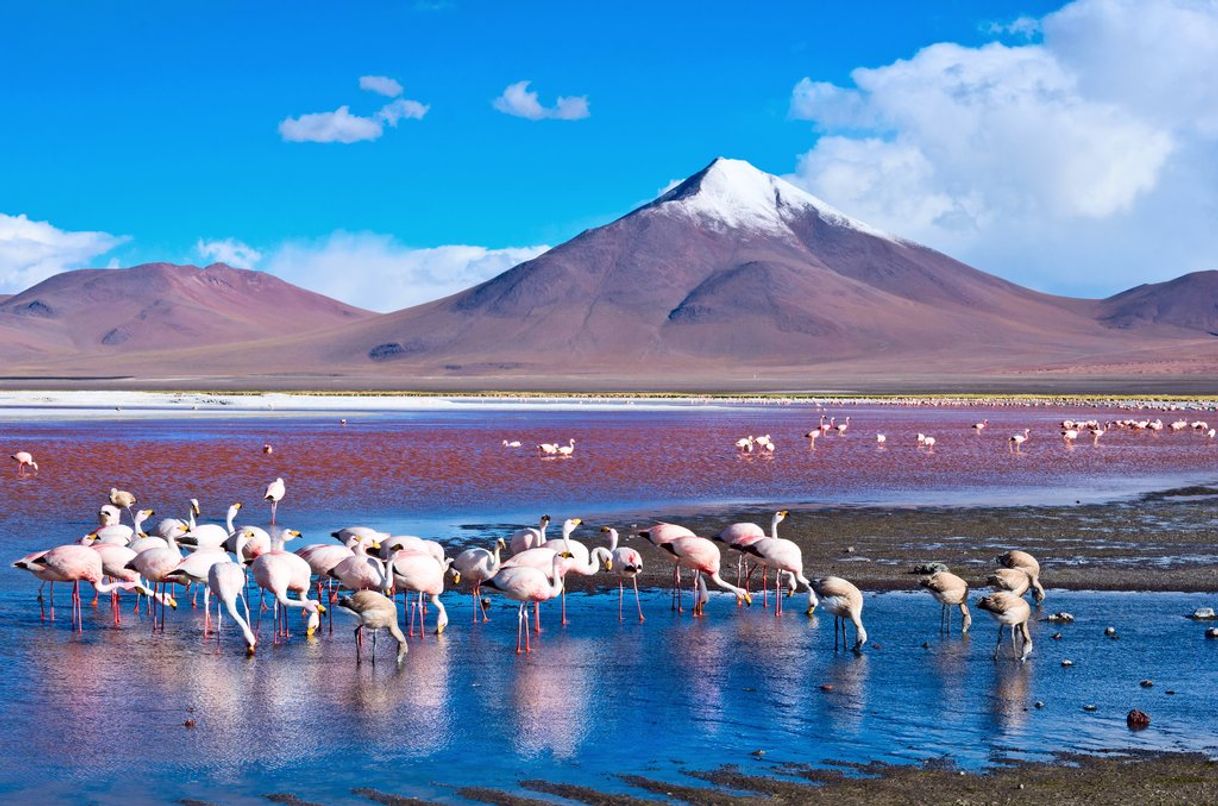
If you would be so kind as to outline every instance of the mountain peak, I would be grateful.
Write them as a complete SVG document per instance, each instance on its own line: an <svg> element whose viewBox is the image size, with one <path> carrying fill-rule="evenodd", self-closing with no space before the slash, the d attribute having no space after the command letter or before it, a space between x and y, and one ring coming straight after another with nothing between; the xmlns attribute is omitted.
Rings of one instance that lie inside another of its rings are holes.
<svg viewBox="0 0 1218 806"><path fill-rule="evenodd" d="M782 234L789 233L789 219L811 212L832 225L845 227L888 240L895 240L892 236L850 217L818 198L780 177L764 172L745 160L717 157L710 164L661 196L649 206L661 211L687 215L718 228L735 228Z"/></svg>

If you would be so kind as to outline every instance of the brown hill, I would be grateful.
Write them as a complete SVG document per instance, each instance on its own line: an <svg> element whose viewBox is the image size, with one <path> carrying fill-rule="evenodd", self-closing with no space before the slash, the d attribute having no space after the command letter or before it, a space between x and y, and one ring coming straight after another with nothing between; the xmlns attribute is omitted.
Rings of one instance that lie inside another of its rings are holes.
<svg viewBox="0 0 1218 806"><path fill-rule="evenodd" d="M203 347L309 332L358 321L375 315L292 285L270 274L214 264L205 268L158 263L123 269L84 269L57 274L19 294L0 301L0 357L13 362L84 356L103 370L107 357L144 351Z"/></svg>
<svg viewBox="0 0 1218 806"><path fill-rule="evenodd" d="M1100 321L1114 328L1129 329L1142 329L1156 325L1173 327L1218 337L1218 271L1211 270L1190 273L1166 282L1141 285L1105 299L1100 303L1098 317Z"/></svg>

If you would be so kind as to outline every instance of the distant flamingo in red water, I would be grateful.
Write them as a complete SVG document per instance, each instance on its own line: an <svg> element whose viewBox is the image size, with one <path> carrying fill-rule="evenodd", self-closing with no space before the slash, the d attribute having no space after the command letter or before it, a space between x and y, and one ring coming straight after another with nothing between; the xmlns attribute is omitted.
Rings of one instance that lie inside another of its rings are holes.
<svg viewBox="0 0 1218 806"><path fill-rule="evenodd" d="M276 524L277 505L283 498L286 492L285 481L281 478L276 478L276 480L269 484L264 495L264 500L269 501L271 506L271 523Z"/></svg>
<svg viewBox="0 0 1218 806"><path fill-rule="evenodd" d="M981 434L988 425L988 419L983 419L983 421L973 424L971 427L977 435Z"/></svg>
<svg viewBox="0 0 1218 806"><path fill-rule="evenodd" d="M27 475L26 467L32 469L34 477L38 475L39 468L37 463L29 451L18 451L10 457L18 463L17 470L18 478L25 478Z"/></svg>

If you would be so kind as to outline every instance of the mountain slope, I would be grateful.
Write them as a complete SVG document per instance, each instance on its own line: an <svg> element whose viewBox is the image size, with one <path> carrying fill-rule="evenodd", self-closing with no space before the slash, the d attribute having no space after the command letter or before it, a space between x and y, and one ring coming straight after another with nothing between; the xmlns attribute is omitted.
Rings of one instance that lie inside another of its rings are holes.
<svg viewBox="0 0 1218 806"><path fill-rule="evenodd" d="M1112 327L1130 330L1147 328L1156 325L1173 327L1214 336L1218 335L1218 271L1211 270L1190 273L1166 282L1141 285L1100 301L1098 315L1100 321Z"/></svg>
<svg viewBox="0 0 1218 806"><path fill-rule="evenodd" d="M159 263L124 269L84 269L57 274L19 294L0 301L0 357L12 361L88 354L103 362L106 356L151 350L200 347L304 333L357 321L375 315L292 285L272 275L215 264L202 268Z"/></svg>

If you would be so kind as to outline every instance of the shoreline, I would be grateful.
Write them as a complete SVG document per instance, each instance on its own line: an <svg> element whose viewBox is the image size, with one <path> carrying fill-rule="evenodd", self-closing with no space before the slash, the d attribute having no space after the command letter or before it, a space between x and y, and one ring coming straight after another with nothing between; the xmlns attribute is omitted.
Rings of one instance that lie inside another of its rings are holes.
<svg viewBox="0 0 1218 806"><path fill-rule="evenodd" d="M488 391L464 393L442 393L422 391L210 391L78 390L0 390L0 417L17 417L32 411L43 417L48 412L81 413L103 412L150 416L185 413L262 415L309 414L333 412L383 413L465 409L494 410L649 410L781 406L806 406L818 411L833 408L871 407L996 409L1009 408L1099 409L1119 411L1206 412L1218 411L1218 395L1022 394L863 395L840 392L783 392L740 394L727 392L708 394L669 392L571 392L567 393Z"/></svg>

